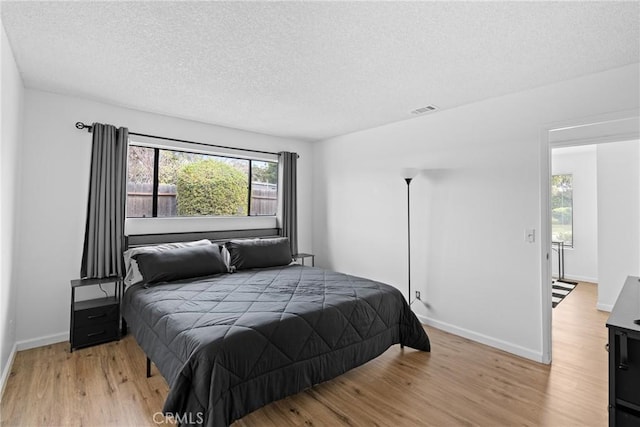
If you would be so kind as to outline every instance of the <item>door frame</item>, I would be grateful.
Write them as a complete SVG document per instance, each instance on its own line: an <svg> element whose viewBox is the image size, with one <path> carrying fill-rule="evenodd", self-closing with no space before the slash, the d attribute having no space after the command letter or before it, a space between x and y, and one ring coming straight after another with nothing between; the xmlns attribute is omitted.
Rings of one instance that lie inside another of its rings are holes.
<svg viewBox="0 0 640 427"><path fill-rule="evenodd" d="M551 222L550 199L552 149L554 148L636 140L640 139L640 130L637 126L631 130L624 124L633 123L640 120L640 109L633 109L551 123L543 125L540 134L540 203L541 213L540 236L540 249L541 273L540 280L542 335L542 362L549 365L552 360L552 315L551 280L552 275L551 258ZM593 125L593 135L582 136L575 138L552 140L550 132L559 131L567 131L580 128L584 129ZM614 125L614 130L609 129L605 133L599 132L598 125ZM615 131L618 122L620 124L619 131Z"/></svg>

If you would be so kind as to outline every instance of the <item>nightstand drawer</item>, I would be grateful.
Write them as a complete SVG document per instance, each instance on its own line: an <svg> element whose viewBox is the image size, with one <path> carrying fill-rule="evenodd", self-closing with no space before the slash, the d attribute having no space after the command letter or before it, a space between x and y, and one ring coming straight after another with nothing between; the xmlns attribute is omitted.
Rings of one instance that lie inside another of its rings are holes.
<svg viewBox="0 0 640 427"><path fill-rule="evenodd" d="M92 326L76 328L73 334L73 347L76 348L113 340L118 339L119 327L119 322L115 321L110 321L112 322L97 324Z"/></svg>
<svg viewBox="0 0 640 427"><path fill-rule="evenodd" d="M117 304L111 304L80 310L76 310L74 314L74 327L75 329L87 327L91 327L93 325L117 321L119 312Z"/></svg>

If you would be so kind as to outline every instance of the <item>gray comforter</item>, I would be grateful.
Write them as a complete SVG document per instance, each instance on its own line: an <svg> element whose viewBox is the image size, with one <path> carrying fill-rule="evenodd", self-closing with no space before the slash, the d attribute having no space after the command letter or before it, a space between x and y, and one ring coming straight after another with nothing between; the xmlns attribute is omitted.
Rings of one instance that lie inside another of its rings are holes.
<svg viewBox="0 0 640 427"><path fill-rule="evenodd" d="M170 389L163 411L206 426L224 426L266 404L335 377L380 355L391 345L399 343L419 350L430 351L430 343L426 333L398 290L382 283L312 267L293 266L241 271L237 273L163 284L152 287L131 286L123 297L123 315L137 341L168 382Z"/></svg>

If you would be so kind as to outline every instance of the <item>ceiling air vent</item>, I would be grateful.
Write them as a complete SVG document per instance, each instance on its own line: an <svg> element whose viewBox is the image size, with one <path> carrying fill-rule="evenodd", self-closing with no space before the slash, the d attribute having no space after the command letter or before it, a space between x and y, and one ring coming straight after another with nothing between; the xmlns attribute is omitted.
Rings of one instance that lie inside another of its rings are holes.
<svg viewBox="0 0 640 427"><path fill-rule="evenodd" d="M413 113L411 114L417 115L435 111L439 108L433 105L427 105L427 106L416 109L410 112Z"/></svg>

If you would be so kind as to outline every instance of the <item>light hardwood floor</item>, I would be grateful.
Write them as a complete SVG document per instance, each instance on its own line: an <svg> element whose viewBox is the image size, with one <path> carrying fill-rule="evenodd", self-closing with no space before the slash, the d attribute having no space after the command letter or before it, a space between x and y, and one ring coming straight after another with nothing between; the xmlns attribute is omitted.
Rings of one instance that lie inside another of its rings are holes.
<svg viewBox="0 0 640 427"><path fill-rule="evenodd" d="M605 324L608 314L595 310L596 286L591 284L580 284L554 311L553 341L554 359L552 366L538 364L432 328L427 328L432 344L432 353L425 353L394 346L378 358L333 380L264 407L236 422L233 427L266 426L472 426L605 426L607 422L607 354L604 348L607 336ZM69 353L68 344L58 344L17 353L0 408L2 426L52 426L61 425L84 426L153 426L164 419L158 414L169 388L154 367L152 379L145 379L145 356L130 335L121 341Z"/></svg>

